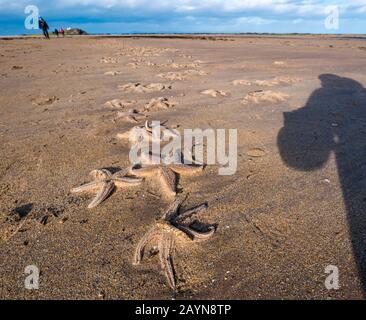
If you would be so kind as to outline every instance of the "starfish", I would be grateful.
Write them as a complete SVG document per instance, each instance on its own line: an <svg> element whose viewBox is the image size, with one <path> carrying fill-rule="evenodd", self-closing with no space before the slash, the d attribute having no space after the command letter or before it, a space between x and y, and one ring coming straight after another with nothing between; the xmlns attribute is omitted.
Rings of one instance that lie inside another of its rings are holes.
<svg viewBox="0 0 366 320"><path fill-rule="evenodd" d="M114 100L107 101L105 104L105 106L112 108L117 108L121 109L129 107L137 103L138 102L134 100L130 100L112 99Z"/></svg>
<svg viewBox="0 0 366 320"><path fill-rule="evenodd" d="M194 164L192 165L187 165L181 162L182 158L181 151L175 154L174 159L170 159L169 163L163 159L162 163L158 163L154 162L154 158L146 155L142 155L144 165L137 169L134 165L130 170L130 173L134 175L142 177L146 177L153 176L158 178L164 193L169 197L174 197L176 194L176 185L177 179L176 174L193 175L203 170L203 166ZM157 158L160 160L160 157Z"/></svg>
<svg viewBox="0 0 366 320"><path fill-rule="evenodd" d="M146 121L144 126L136 126L126 132L117 134L117 139L129 140L132 145L142 140L149 142L153 142L160 143L163 139L166 140L167 138L176 137L178 136L178 133L174 130L167 127L163 125L160 125L160 132L160 136L157 136L156 133L159 133L154 131L154 127L152 126Z"/></svg>
<svg viewBox="0 0 366 320"><path fill-rule="evenodd" d="M119 112L118 111L117 116L114 120L114 121L122 118L123 119L130 122L134 123L138 123L139 122L138 119L143 117L146 118L146 115L143 114L138 111L139 110L133 109L129 109L128 112Z"/></svg>
<svg viewBox="0 0 366 320"><path fill-rule="evenodd" d="M169 206L162 216L157 222L141 239L137 245L133 259L133 265L139 265L143 258L146 247L151 243L157 243L157 251L158 249L161 267L167 279L169 285L174 291L176 288L176 283L175 272L173 262L173 257L175 249L175 241L177 237L182 237L186 240L201 241L209 239L216 231L214 226L210 226L207 232L201 232L194 230L188 225L183 222L187 218L208 208L207 204L203 204L189 210L179 213L182 202L182 200L177 200ZM156 247L153 247L156 251Z"/></svg>
<svg viewBox="0 0 366 320"><path fill-rule="evenodd" d="M205 90L200 93L202 94L209 95L213 97L223 96L227 96L227 93L225 91L219 90L207 89L209 90Z"/></svg>
<svg viewBox="0 0 366 320"><path fill-rule="evenodd" d="M149 111L150 110L154 110L158 109L159 110L161 109L166 110L170 108L174 107L174 103L170 102L168 98L162 97L157 97L159 98L155 98L151 99L147 104L146 103L145 110Z"/></svg>
<svg viewBox="0 0 366 320"><path fill-rule="evenodd" d="M71 189L71 193L92 192L97 192L96 196L88 206L89 209L93 208L97 206L107 198L112 192L116 188L123 188L129 186L138 185L144 180L142 179L131 177L126 177L130 169L125 169L112 174L109 170L105 169L98 169L91 171L90 175L93 177L94 181L85 184L79 187Z"/></svg>

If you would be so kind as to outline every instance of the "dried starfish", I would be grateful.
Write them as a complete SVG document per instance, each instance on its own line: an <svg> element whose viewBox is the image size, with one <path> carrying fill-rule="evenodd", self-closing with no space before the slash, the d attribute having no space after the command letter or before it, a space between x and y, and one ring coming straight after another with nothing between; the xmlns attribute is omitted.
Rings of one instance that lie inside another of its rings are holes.
<svg viewBox="0 0 366 320"><path fill-rule="evenodd" d="M171 89L171 86L169 86L159 83L152 83L144 85L140 83L129 83L124 85L120 85L119 88L120 89L127 92L147 93L158 91L161 91L169 89Z"/></svg>
<svg viewBox="0 0 366 320"><path fill-rule="evenodd" d="M177 179L176 174L191 175L195 174L203 171L203 166L192 164L194 165L187 165L181 162L181 153L175 155L174 159L170 159L170 164L166 161L161 161L165 163L158 163L154 162L154 157L146 157L144 160L144 165L139 168L135 168L135 166L130 169L130 173L137 176L144 177L148 177L153 176L158 178L161 185L164 193L169 197L174 197L176 194L176 185Z"/></svg>
<svg viewBox="0 0 366 320"><path fill-rule="evenodd" d="M170 102L168 98L162 97L157 97L159 98L155 98L151 99L146 105L144 109L148 111L153 110L165 110L174 107L174 103Z"/></svg>
<svg viewBox="0 0 366 320"><path fill-rule="evenodd" d="M145 250L149 243L156 241L159 254L160 263L164 273L168 281L169 286L174 290L176 289L176 283L175 272L173 262L173 257L175 249L175 241L177 237L181 237L195 241L200 241L209 239L215 232L215 227L210 226L208 232L201 232L194 230L188 225L183 223L184 220L189 217L208 208L207 204L203 204L189 210L179 213L182 202L182 200L177 200L172 204L170 205L159 220L142 238L137 245L133 259L133 265L139 265L143 258Z"/></svg>
<svg viewBox="0 0 366 320"><path fill-rule="evenodd" d="M219 90L207 89L209 90L205 90L200 93L202 94L209 95L213 97L224 96L224 97L228 95L227 94L225 91Z"/></svg>
<svg viewBox="0 0 366 320"><path fill-rule="evenodd" d="M105 104L105 106L107 106L111 108L117 108L121 109L129 107L137 103L137 101L133 100L132 101L126 100L116 99L112 99L114 100L107 101Z"/></svg>
<svg viewBox="0 0 366 320"><path fill-rule="evenodd" d="M93 177L94 181L90 182L78 187L71 189L71 193L92 192L98 191L97 192L96 196L88 206L89 209L94 208L106 199L112 192L116 188L121 188L140 184L144 180L137 178L131 177L127 177L127 175L130 170L129 168L117 172L113 174L107 169L99 169L91 171L90 175Z"/></svg>
<svg viewBox="0 0 366 320"><path fill-rule="evenodd" d="M117 139L129 140L132 145L142 140L149 142L155 142L160 143L160 141L166 140L169 138L173 137L173 138L178 136L178 133L174 130L160 124L160 136L158 135L159 131L154 131L154 125L150 125L148 121L146 121L144 126L137 126L133 128L126 132L117 134Z"/></svg>
<svg viewBox="0 0 366 320"><path fill-rule="evenodd" d="M141 118L146 118L146 115L143 114L138 111L139 110L133 109L129 109L128 112L119 112L118 111L117 116L114 120L114 121L122 118L123 119L130 122L134 123L138 123L139 122L138 119Z"/></svg>

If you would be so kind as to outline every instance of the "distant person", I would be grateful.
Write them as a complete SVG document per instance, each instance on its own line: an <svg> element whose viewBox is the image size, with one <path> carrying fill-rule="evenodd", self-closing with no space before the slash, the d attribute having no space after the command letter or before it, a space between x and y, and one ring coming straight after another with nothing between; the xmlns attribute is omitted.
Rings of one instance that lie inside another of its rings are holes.
<svg viewBox="0 0 366 320"><path fill-rule="evenodd" d="M59 33L58 29L56 29L55 28L54 33L57 37L59 37Z"/></svg>
<svg viewBox="0 0 366 320"><path fill-rule="evenodd" d="M65 32L63 28L61 28L59 32L60 32L60 34L64 37L65 36Z"/></svg>
<svg viewBox="0 0 366 320"><path fill-rule="evenodd" d="M48 31L49 27L46 21L41 17L39 19L39 28L42 29L44 35L46 39L50 39Z"/></svg>

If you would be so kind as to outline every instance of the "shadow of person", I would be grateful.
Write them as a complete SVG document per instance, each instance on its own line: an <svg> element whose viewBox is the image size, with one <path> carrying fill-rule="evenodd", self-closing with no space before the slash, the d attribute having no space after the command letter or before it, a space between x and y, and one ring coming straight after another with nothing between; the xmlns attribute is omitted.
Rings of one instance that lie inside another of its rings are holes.
<svg viewBox="0 0 366 320"><path fill-rule="evenodd" d="M322 168L326 163L331 153L334 153L335 157L347 215L347 220L353 248L353 252L364 294L366 293L366 89L355 80L331 74L324 74L319 76L321 87L313 92L304 107L292 112L284 113L284 126L279 132L277 142L281 156L286 165L297 170L306 171L312 171Z"/></svg>

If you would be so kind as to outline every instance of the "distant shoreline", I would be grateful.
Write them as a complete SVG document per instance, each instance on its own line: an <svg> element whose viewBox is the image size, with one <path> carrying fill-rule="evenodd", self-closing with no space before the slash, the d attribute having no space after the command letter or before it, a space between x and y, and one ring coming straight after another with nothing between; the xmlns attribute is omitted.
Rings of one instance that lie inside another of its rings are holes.
<svg viewBox="0 0 366 320"><path fill-rule="evenodd" d="M366 34L323 34L301 33L145 33L128 33L124 34L98 34L76 35L68 35L68 37L76 37L99 38L156 38L179 39L218 40L218 36L223 40L231 38L253 38L257 37L264 38L271 38L275 37L280 38L312 38L337 39L360 40L366 40ZM43 35L0 35L0 40L32 39L43 38Z"/></svg>

